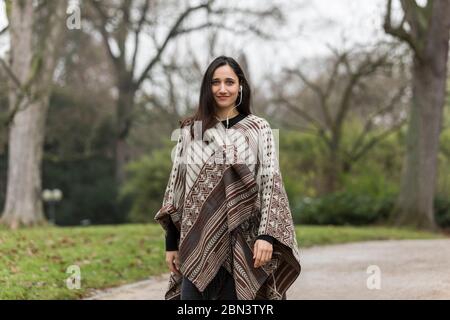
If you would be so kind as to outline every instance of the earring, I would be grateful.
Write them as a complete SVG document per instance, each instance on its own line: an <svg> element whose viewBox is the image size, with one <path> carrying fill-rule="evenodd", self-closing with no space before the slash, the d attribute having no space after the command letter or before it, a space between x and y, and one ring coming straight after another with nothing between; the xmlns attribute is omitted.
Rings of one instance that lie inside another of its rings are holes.
<svg viewBox="0 0 450 320"><path fill-rule="evenodd" d="M239 94L239 98L240 100L238 104L237 103L236 108L238 105L239 107L242 102L242 95L243 97L242 90L242 86L240 86Z"/></svg>

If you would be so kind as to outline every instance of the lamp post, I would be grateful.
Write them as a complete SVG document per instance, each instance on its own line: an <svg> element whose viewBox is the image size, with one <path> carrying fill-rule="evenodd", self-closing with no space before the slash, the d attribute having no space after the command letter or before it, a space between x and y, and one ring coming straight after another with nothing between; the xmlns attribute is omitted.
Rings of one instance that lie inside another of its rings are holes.
<svg viewBox="0 0 450 320"><path fill-rule="evenodd" d="M56 225L55 206L56 202L58 202L62 199L63 195L61 190L57 189L51 190L46 189L42 192L42 196L44 201L49 203L49 208L50 212L49 216L50 218L50 222L54 225Z"/></svg>

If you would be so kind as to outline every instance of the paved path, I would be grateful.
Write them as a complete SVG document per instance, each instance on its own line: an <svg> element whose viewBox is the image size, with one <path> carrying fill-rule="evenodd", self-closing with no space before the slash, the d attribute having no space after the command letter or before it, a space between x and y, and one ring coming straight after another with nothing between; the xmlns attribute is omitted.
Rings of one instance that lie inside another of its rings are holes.
<svg viewBox="0 0 450 320"><path fill-rule="evenodd" d="M376 241L316 247L301 250L302 264L302 272L300 276L287 293L287 298L291 300L316 299L450 299L450 239L442 240L412 240L390 241ZM88 299L96 299L123 300L130 299L163 299L163 294L167 286L168 274L133 284L99 292ZM378 282L375 277L378 273L380 277ZM379 283L379 289L376 288Z"/></svg>

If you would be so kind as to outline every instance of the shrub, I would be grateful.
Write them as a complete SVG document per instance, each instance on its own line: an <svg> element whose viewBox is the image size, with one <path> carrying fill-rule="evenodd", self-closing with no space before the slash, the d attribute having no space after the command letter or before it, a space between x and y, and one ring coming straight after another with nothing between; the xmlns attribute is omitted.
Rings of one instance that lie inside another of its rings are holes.
<svg viewBox="0 0 450 320"><path fill-rule="evenodd" d="M126 197L133 202L129 216L129 221L134 222L152 222L155 215L161 206L164 194L168 181L172 164L170 153L173 147L173 143L162 150L154 151L151 156L145 156L138 160L131 163L126 167L130 175L127 181L121 190L120 197L122 199Z"/></svg>
<svg viewBox="0 0 450 320"><path fill-rule="evenodd" d="M347 192L338 192L318 198L310 198L306 197L299 201L296 206L292 206L294 222L300 224L323 225L365 225L382 223L386 222L394 207L396 196L393 194L380 197L375 197ZM437 196L434 203L436 225L442 228L450 228L450 200L442 196Z"/></svg>
<svg viewBox="0 0 450 320"><path fill-rule="evenodd" d="M437 196L439 197L436 197L434 202L435 214L436 223L442 228L450 228L450 201L448 198L441 196Z"/></svg>
<svg viewBox="0 0 450 320"><path fill-rule="evenodd" d="M346 192L338 192L314 199L310 198L303 198L293 210L294 222L299 224L334 225L365 225L377 223L387 218L393 206L393 199L388 197L376 198L366 195L358 195Z"/></svg>

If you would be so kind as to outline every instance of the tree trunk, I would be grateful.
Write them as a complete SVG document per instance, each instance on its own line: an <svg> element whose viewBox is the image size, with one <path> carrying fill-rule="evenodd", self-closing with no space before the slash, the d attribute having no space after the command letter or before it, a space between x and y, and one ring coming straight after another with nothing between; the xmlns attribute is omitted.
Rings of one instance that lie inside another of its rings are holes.
<svg viewBox="0 0 450 320"><path fill-rule="evenodd" d="M435 229L434 208L433 203L436 183L437 167L437 155L439 147L439 138L441 130L443 108L445 100L449 43L449 28L438 28L440 24L431 22L431 26L429 30L422 57L415 56L413 70L413 93L407 139L407 150L399 197L394 210L394 219L397 224L406 225L427 229ZM443 5L444 8L435 7L434 10L449 10L448 5Z"/></svg>
<svg viewBox="0 0 450 320"><path fill-rule="evenodd" d="M122 185L126 178L126 174L125 167L128 162L130 153L128 144L126 140L129 134L131 127L135 97L136 91L128 86L127 84L133 83L131 78L122 82L125 86L119 86L119 96L117 104L117 131L115 139L115 178L118 186Z"/></svg>
<svg viewBox="0 0 450 320"><path fill-rule="evenodd" d="M6 201L4 212L2 218L2 222L14 229L22 225L27 226L41 224L45 222L41 197L41 168L45 121L48 105L48 99L44 98L28 105L26 110L20 112L15 116L13 125L10 130L8 161L9 166L8 171L8 181Z"/></svg>
<svg viewBox="0 0 450 320"><path fill-rule="evenodd" d="M36 34L35 24L37 19L37 11L32 1L13 1L10 24L11 32L11 69L17 79L11 81L9 99L11 109L20 104L21 109L17 110L10 125L8 152L8 176L6 200L1 222L13 228L41 224L45 222L41 197L41 166L43 149L45 126L51 83L57 59L57 50L65 26L58 24L64 20L66 1L46 2L48 15L47 24L52 27L46 30L47 34L43 37ZM23 96L26 89L27 94Z"/></svg>
<svg viewBox="0 0 450 320"><path fill-rule="evenodd" d="M338 178L340 175L342 167L339 155L339 148L336 144L330 147L328 157L327 164L325 165L325 169L324 184L322 188L322 194L329 194L335 192L337 188L338 184Z"/></svg>

